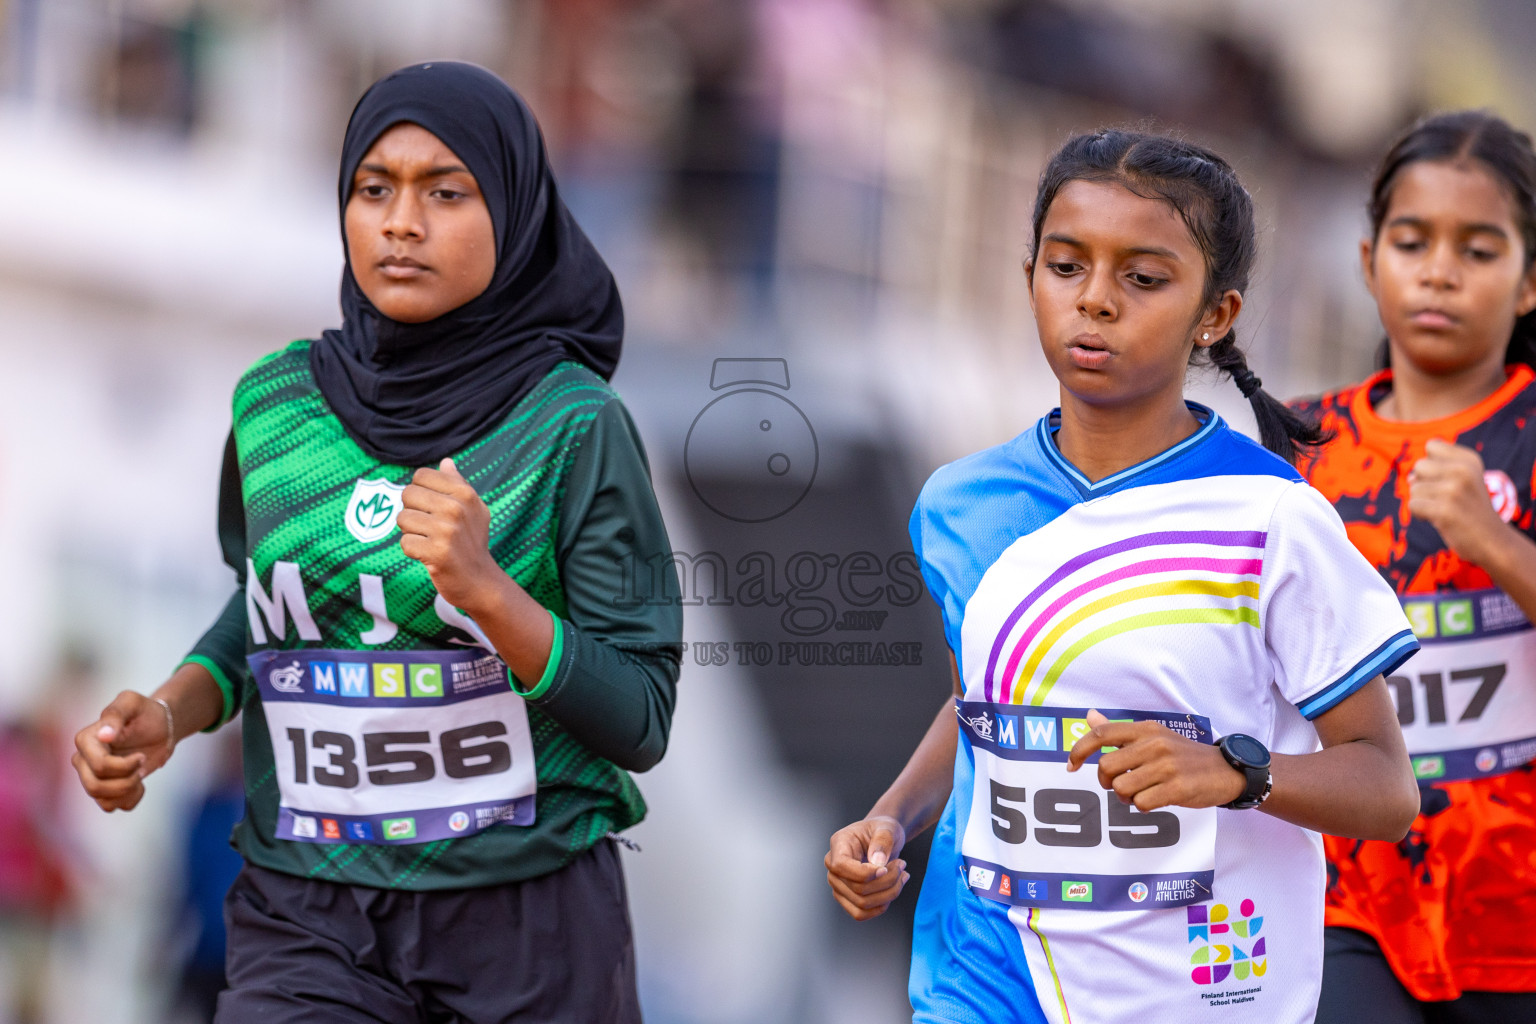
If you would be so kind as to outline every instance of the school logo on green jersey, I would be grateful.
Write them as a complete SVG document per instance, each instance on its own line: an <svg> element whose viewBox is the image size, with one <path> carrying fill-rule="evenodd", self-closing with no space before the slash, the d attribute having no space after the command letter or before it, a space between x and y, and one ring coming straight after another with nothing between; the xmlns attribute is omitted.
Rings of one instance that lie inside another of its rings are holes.
<svg viewBox="0 0 1536 1024"><path fill-rule="evenodd" d="M402 504L401 496L405 487L380 479L359 479L355 485L345 511L345 526L350 534L365 544L381 540L393 531Z"/></svg>

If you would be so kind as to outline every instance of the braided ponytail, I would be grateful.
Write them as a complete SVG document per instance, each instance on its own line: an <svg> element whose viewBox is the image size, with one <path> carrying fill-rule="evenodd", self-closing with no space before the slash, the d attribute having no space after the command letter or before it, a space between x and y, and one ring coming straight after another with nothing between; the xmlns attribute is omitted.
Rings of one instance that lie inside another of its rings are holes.
<svg viewBox="0 0 1536 1024"><path fill-rule="evenodd" d="M1209 362L1220 371L1228 374L1251 405L1263 446L1280 455L1293 465L1306 449L1318 447L1331 439L1331 433L1302 418L1263 389L1261 379L1252 372L1242 351L1237 347L1235 332L1230 331L1206 350Z"/></svg>
<svg viewBox="0 0 1536 1024"><path fill-rule="evenodd" d="M1203 313L1214 307L1226 292L1246 290L1258 249L1252 200L1231 166L1216 153L1183 140L1128 130L1108 129L1071 138L1050 160L1040 179L1033 218L1034 254L1038 254L1043 223L1050 204L1063 186L1075 180L1117 183L1137 195L1166 201L1181 217L1206 260L1206 279ZM1208 349L1195 348L1219 371L1230 374L1253 408L1263 446L1294 465L1302 450L1325 442L1327 438L1317 426L1304 421L1264 391L1236 344L1236 334L1230 331Z"/></svg>

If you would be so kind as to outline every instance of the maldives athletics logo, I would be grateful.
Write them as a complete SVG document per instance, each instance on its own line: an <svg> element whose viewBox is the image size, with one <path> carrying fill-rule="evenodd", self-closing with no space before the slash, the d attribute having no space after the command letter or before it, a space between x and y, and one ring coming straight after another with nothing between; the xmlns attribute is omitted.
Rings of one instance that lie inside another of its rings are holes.
<svg viewBox="0 0 1536 1024"><path fill-rule="evenodd" d="M1255 902L1245 898L1239 906L1240 917L1232 918L1225 904L1194 905L1187 907L1188 942L1199 943L1190 956L1192 981L1202 986L1222 983L1232 976L1241 981L1264 976L1267 970L1266 939L1259 936L1263 921L1263 916L1256 916Z"/></svg>
<svg viewBox="0 0 1536 1024"><path fill-rule="evenodd" d="M283 693L298 694L303 692L302 682L304 674L303 669L296 659L290 665L274 667L269 674L269 682L274 689Z"/></svg>
<svg viewBox="0 0 1536 1024"><path fill-rule="evenodd" d="M393 531L402 503L401 496L405 487L381 479L375 480L358 479L347 505L344 518L345 526L349 533L361 542L367 544L383 539Z"/></svg>

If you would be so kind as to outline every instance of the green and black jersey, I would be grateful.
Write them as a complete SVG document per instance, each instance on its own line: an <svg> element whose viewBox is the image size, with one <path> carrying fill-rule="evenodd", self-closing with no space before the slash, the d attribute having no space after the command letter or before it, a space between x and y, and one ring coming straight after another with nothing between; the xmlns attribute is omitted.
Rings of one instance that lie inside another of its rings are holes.
<svg viewBox="0 0 1536 1024"><path fill-rule="evenodd" d="M221 540L242 587L188 658L209 668L225 692L224 722L243 708L247 815L235 831L235 845L251 863L287 874L376 887L427 890L498 884L546 874L563 866L606 834L641 820L645 804L626 770L644 770L660 759L669 729L681 654L681 612L676 603L627 601L621 566L642 565L672 573L670 552L639 439L619 399L604 381L577 363L561 363L515 405L498 427L454 456L456 465L490 509L490 547L500 566L552 614L558 628L549 666L541 680L507 681L524 698L537 772L536 814L532 825L499 824L467 835L422 843L301 842L277 838L277 764L261 695L245 659L273 651L403 651L462 651L475 642L473 623L438 597L425 568L401 553L389 506L416 467L382 464L360 449L329 409L311 374L307 340L258 361L241 379L234 395L233 464L226 458ZM236 501L244 514L227 515Z"/></svg>

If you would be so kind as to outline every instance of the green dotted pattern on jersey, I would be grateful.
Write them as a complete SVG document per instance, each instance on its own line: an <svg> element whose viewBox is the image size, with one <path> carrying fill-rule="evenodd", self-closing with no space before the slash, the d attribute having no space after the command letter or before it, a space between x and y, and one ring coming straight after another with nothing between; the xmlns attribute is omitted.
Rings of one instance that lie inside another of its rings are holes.
<svg viewBox="0 0 1536 1024"><path fill-rule="evenodd" d="M297 562L321 642L301 642L290 616L283 637L268 627L268 644L254 645L248 627L248 649L446 649L460 633L444 625L433 610L436 593L425 568L400 552L398 530L371 544L362 544L344 528L344 511L358 479L408 483L414 468L380 463L357 446L324 401L311 374L308 341L301 341L254 364L234 391L234 423L246 514L247 550L261 584L269 591L274 562ZM279 795L271 743L258 690L247 676L242 689L247 815L236 830L236 846L253 864L290 874L372 887L423 890L491 885L537 876L561 868L608 833L639 822L646 808L629 774L587 750L535 705L527 709L537 767L536 823L528 827L498 826L464 837L416 845L318 844L274 839ZM536 600L562 617L567 608L555 558L556 514L577 448L600 408L617 397L601 379L576 363L562 363L516 405L497 429L454 456L455 464L490 509L490 545L496 561ZM357 638L374 623L360 603L359 573L381 576L397 635L386 644L366 646Z"/></svg>

